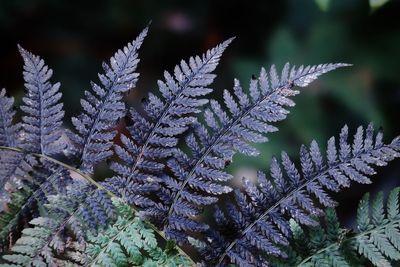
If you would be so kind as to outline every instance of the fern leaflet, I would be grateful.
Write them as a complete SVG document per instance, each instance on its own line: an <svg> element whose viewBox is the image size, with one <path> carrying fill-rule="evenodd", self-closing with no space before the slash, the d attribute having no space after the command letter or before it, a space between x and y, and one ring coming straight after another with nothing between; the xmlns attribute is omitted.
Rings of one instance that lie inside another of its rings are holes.
<svg viewBox="0 0 400 267"><path fill-rule="evenodd" d="M59 91L60 83L52 84L48 81L52 77L53 71L46 66L44 62L40 57L36 56L19 46L20 52L24 60L24 74L25 86L27 90L27 97L23 98L24 105L21 106L21 110L27 114L22 118L23 135L22 137L25 141L23 147L25 150L42 154L51 155L59 153L65 148L65 143L60 141L62 132L60 128L64 114L63 108L63 104L59 102L62 95Z"/></svg>

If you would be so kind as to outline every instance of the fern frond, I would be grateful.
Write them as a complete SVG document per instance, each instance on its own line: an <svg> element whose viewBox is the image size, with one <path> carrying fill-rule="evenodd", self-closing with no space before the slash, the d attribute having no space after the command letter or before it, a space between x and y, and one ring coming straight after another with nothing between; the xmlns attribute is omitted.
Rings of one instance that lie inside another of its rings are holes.
<svg viewBox="0 0 400 267"><path fill-rule="evenodd" d="M23 236L19 238L11 249L11 254L3 256L4 260L16 264L20 263L23 267L35 263L46 264L50 266L58 266L56 263L61 259L63 254L68 246L68 242L65 241L65 236L75 235L76 238L82 240L83 235L81 226L89 221L83 222L86 219L93 219L88 217L87 212L90 209L80 210L83 213L71 219L70 214L76 210L76 206L86 201L86 195L90 187L79 181L75 182L66 186L66 190L65 194L47 195L46 198L48 202L45 206L45 215L34 219L30 223L35 227L22 230ZM62 175L69 176L68 172L63 172ZM97 207L90 207L97 211ZM35 244L30 246L27 242ZM86 205L90 205L89 201Z"/></svg>
<svg viewBox="0 0 400 267"><path fill-rule="evenodd" d="M383 144L383 135L380 130L374 137L373 127L371 123L364 132L363 126L358 128L352 145L347 141L348 133L347 126L343 127L339 139L339 150L337 150L334 137L328 140L327 157L327 162L324 161L317 143L313 141L309 149L302 145L300 150L301 172L284 151L282 155L282 160L280 164L276 158L273 158L270 169L272 179L268 179L264 173L258 173L258 185L244 178L244 191L235 190L236 204L232 203L227 204L226 208L229 212L225 213L217 208L216 220L222 230L220 233L211 233L205 256L211 261L218 259L215 263L223 266L225 262L232 262L242 266L249 264L257 266L262 263L262 255L287 256L281 248L288 245L292 233L286 216L290 216L297 222L303 225L318 225L314 217L322 215L324 211L318 206L331 207L337 204L329 196L327 191L339 191L345 187L349 187L352 181L359 183L371 183L369 177L375 174L374 166L384 166L390 161L400 156L400 137L395 138L390 144ZM226 232L239 234L231 236ZM382 217L376 215L377 220Z"/></svg>
<svg viewBox="0 0 400 267"><path fill-rule="evenodd" d="M220 183L230 180L232 176L224 171L227 163L231 162L236 151L251 156L258 156L258 151L249 144L267 142L268 140L265 134L279 130L273 124L274 122L284 120L289 112L286 108L295 105L290 97L300 93L293 86L305 86L322 74L340 67L348 66L341 63L337 64L328 64L296 69L286 64L280 77L273 65L268 74L264 68L261 70L259 78L251 80L249 94L244 92L238 80L234 81L234 97L226 89L223 94L227 112L217 101L211 100L210 107L206 109L205 114L206 125L195 124L192 132L186 139L186 143L192 154L185 154L180 150L167 164L173 175L163 177L164 185L161 198L163 202L148 211L152 216L164 220L160 223L165 225L165 232L168 237L181 243L188 241L183 231L204 231L207 227L196 222L193 217L198 216L204 206L217 202L217 196L232 191L229 187Z"/></svg>
<svg viewBox="0 0 400 267"><path fill-rule="evenodd" d="M13 219L4 224L2 228L1 235L11 235L15 232L16 226L25 225L27 220L30 218L39 216L40 212L42 216L46 216L46 205L48 202L48 196L55 194L65 194L66 192L67 185L71 183L72 179L67 175L61 175L65 172L64 168L49 162L42 162L36 165L35 168L30 171L29 176L24 179L21 189L18 189L14 194L22 194L24 191L24 202L19 205L13 205L12 214L13 212ZM10 202L7 206L11 204Z"/></svg>
<svg viewBox="0 0 400 267"><path fill-rule="evenodd" d="M62 214L54 214L46 214L48 217L38 217L30 221L32 228L25 228L22 232L22 236L15 242L10 251L11 253L3 256L3 260L14 264L18 266L44 265L48 264L50 266L56 266L54 259L56 254L52 250L58 251L62 250L60 243L55 242L49 245L48 239L56 228L58 221L62 219ZM50 203L53 201L49 195L47 198Z"/></svg>
<svg viewBox="0 0 400 267"><path fill-rule="evenodd" d="M96 236L89 236L86 250L87 258L85 266L176 266L189 266L190 260L183 256L178 254L171 248L163 250L157 240L152 229L151 229L137 217L132 216L133 213L127 205L120 202L118 209L121 214L118 218L115 224L102 231Z"/></svg>
<svg viewBox="0 0 400 267"><path fill-rule="evenodd" d="M24 60L24 77L27 96L22 99L24 104L20 108L26 115L22 117L23 138L26 140L22 146L27 151L50 155L56 154L62 152L65 147L64 143L60 141L62 133L60 128L64 114L63 105L60 101L62 94L59 90L60 83L52 84L48 81L52 78L53 71L46 66L44 62L40 57L36 56L19 46L18 46L20 53Z"/></svg>
<svg viewBox="0 0 400 267"><path fill-rule="evenodd" d="M19 147L30 153L38 153L48 155L52 155L60 153L65 149L66 145L61 139L62 132L61 127L64 114L63 105L60 101L62 95L59 91L60 83L51 84L50 80L52 76L53 72L44 62L39 56L36 56L19 46L18 47L21 55L24 61L24 75L26 95L22 100L24 104L20 107L24 114L21 124L12 125L12 118L14 114L12 110L13 100L6 97L4 89L0 95L2 110L0 111L2 115L1 131L7 135L6 143L0 145L2 146L11 147ZM38 163L31 154L25 154L2 150L0 153L0 161L3 167L0 173L0 185L3 189L6 182L20 186L21 180L26 179L28 174L32 169ZM20 125L21 125L23 130L19 131Z"/></svg>
<svg viewBox="0 0 400 267"><path fill-rule="evenodd" d="M396 188L390 192L387 204L387 210L384 208L382 192L378 193L374 200L370 205L369 200L369 194L367 193L360 202L357 214L358 234L351 239L351 244L356 251L371 262L374 266L392 266L390 262L400 261L400 213L399 198L400 188ZM370 211L369 205L372 206Z"/></svg>
<svg viewBox="0 0 400 267"><path fill-rule="evenodd" d="M98 74L101 85L91 82L92 92L85 91L85 99L81 99L81 104L84 111L78 116L72 118L72 122L76 130L77 134L69 133L69 136L74 143L74 152L80 160L80 169L88 173L92 173L95 164L103 161L108 158L113 154L111 150L113 139L117 133L114 128L119 119L125 116L125 105L122 99L126 92L135 87L139 74L135 72L139 62L138 55L138 51L141 46L148 31L148 27L146 27L133 42L127 44L122 50L118 50L110 60L110 64L103 63L104 74Z"/></svg>
<svg viewBox="0 0 400 267"><path fill-rule="evenodd" d="M55 266L55 262L49 254L49 247L42 248L45 239L52 231L55 223L54 219L44 218L41 217L34 219L29 223L35 227L31 228L27 228L23 230L23 234L21 238L17 240L16 244L12 248L11 250L14 254L4 255L3 260L11 263L15 266L29 266L33 265L38 266L44 266L47 264L50 266ZM4 264L3 266L8 266Z"/></svg>
<svg viewBox="0 0 400 267"><path fill-rule="evenodd" d="M67 192L63 193L59 192L55 195L45 195L48 202L45 206L45 214L40 218L52 220L52 228L50 233L42 241L42 245L37 247L37 258L44 252L42 251L47 251L53 260L58 260L64 257L66 250L70 243L69 239L73 237L78 240L78 243L84 241L86 237L86 232L95 229L103 228L107 225L112 223L114 216L115 208L111 202L110 198L106 196L105 192L92 186L76 180L74 183L67 186Z"/></svg>
<svg viewBox="0 0 400 267"><path fill-rule="evenodd" d="M277 260L278 266L321 266L322 261L328 266L366 266L369 262L376 266L397 266L396 264L400 259L400 211L399 200L400 188L398 187L389 192L386 209L383 202L383 193L379 192L370 204L368 192L360 201L357 213L357 230L354 232L340 228L336 215L333 209L326 210L325 227L304 227L301 244L307 243L303 248L303 252L299 252L298 248L291 249L293 253L290 255L289 259L281 259ZM336 235L332 235L332 222L334 222ZM295 244L299 244L299 237L294 237ZM314 242L317 238L322 242Z"/></svg>
<svg viewBox="0 0 400 267"><path fill-rule="evenodd" d="M325 208L337 205L327 191L339 191L353 182L370 183L376 166L383 166L400 155L400 137L385 145L381 131L375 134L372 126L358 128L353 141L349 144L347 125L340 132L338 149L334 137L329 140L325 160L316 141L300 148L300 168L283 152L280 160L272 159L270 179L260 171L257 184L244 178L244 188L234 190L227 184L233 177L224 170L238 152L248 156L256 156L260 153L252 144L268 142L267 134L278 130L274 123L285 119L294 103L291 98L299 93L294 86L305 87L324 73L349 65L341 63L296 68L286 64L279 75L274 65L267 71L262 69L258 78L251 79L248 93L235 78L233 92L223 91L223 104L206 98L213 91L210 87L216 76L214 72L223 53L234 38L228 40L198 56L180 62L171 73L165 71L163 80L158 81L159 93L149 93L141 110L130 109L127 126L128 135L121 134L121 145L113 145L119 120L126 116L126 107L122 97L137 83L138 52L148 32L147 26L137 38L112 56L109 63L103 63L104 74L99 74L99 83L92 83L81 102L83 111L72 119L74 132L61 128L64 114L59 83L51 84L52 71L41 58L19 47L24 63L24 76L26 91L22 107L22 123L14 124L13 98L7 97L4 89L0 91L0 203L9 201L0 212L0 243L2 255L1 266L194 266L194 262L175 242L181 245L189 244L198 249L205 258L198 266L263 266L270 265L341 266L360 265L369 261L373 264L386 266L400 261L399 188L390 194L386 211L382 193L370 205L368 195L361 202L358 213L358 232L352 233L341 228L333 210L328 209L322 227L318 227ZM120 158L111 164L114 176L102 182L92 176L96 165L110 158L115 153ZM214 222L208 226L200 217L207 207L224 198L229 200L223 205L215 205ZM57 159L55 155L74 159L72 166ZM197 118L206 105L203 118Z"/></svg>
<svg viewBox="0 0 400 267"><path fill-rule="evenodd" d="M12 193L12 196L24 196L23 202L13 203L21 198L19 197L14 200L11 197L11 202L6 205L7 209L1 214L0 221L2 221L1 226L0 236L12 236L18 226L25 225L24 220L29 220L29 218L38 216L37 210L43 211L44 206L47 202L47 196L52 194L61 193L59 194L65 193L65 188L70 182L70 178L59 174L63 169L48 162L46 163L37 164L30 172L29 177L25 177L19 189ZM13 218L9 218L9 214L12 214ZM0 243L1 243L7 239L3 238ZM10 242L12 245L14 242Z"/></svg>
<svg viewBox="0 0 400 267"><path fill-rule="evenodd" d="M314 227L302 227L297 223L292 220L290 226L293 233L293 239L290 247L285 248L288 253L288 258L270 258L271 263L275 266L283 267L296 266L331 266L338 267L342 266L349 267L364 266L365 263L354 254L346 239L349 234L348 230L340 228L336 213L333 208L327 208L325 217L319 221L322 226Z"/></svg>
<svg viewBox="0 0 400 267"><path fill-rule="evenodd" d="M29 153L21 153L14 151L4 150L0 151L0 161L3 167L0 172L0 182L2 195L5 195L3 191L5 182L14 181L18 182L20 178L25 178L28 173L37 162L29 152L45 155L50 155L61 152L66 148L66 142L60 139L62 133L60 129L64 112L60 102L59 83L52 85L49 81L52 75L52 70L45 66L43 60L19 46L20 52L24 60L24 78L26 82L27 97L23 98L24 105L20 108L28 115L23 117L21 140L19 146ZM86 91L87 100L81 100L86 113L81 114L80 119L73 119L79 134L68 134L74 141L84 141L81 153L82 161L80 165L81 169L89 169L90 173L93 164L99 162L102 154L106 153L115 132L107 132L124 112L125 108L121 100L123 93L133 86L137 79L138 74L134 72L138 63L137 52L147 32L147 27L136 40L122 50L118 51L111 59L111 67L104 63L105 75L99 75L103 88L93 83L93 89L100 99ZM9 138L4 140L4 134L0 134L5 143L0 145L6 147L13 147L16 141L10 143L14 134L16 127L11 125L13 113L11 109L13 101L5 96L6 91L2 90L0 99L2 103L1 118L2 128L1 132L8 133ZM85 155L91 150L99 152L89 156ZM84 132L88 134L83 136ZM98 109L90 109L90 107Z"/></svg>
<svg viewBox="0 0 400 267"><path fill-rule="evenodd" d="M23 177L19 177L19 187L9 191L14 195L24 195L24 202L17 205L11 202L6 204L6 207L13 207L10 211L13 216L12 219L4 221L0 232L2 237L10 237L10 244L13 244L15 240L14 233L22 226L26 225L30 218L38 216L38 211L43 210L43 206L47 203L47 196L56 193L64 193L66 185L71 181L67 178L58 174L63 169L50 163L46 162L37 163L29 165L23 163L24 161L15 163L18 165L18 172L25 174L29 172L29 174ZM0 217L9 218L7 210L2 213ZM23 154L21 158L30 156L36 161L31 154ZM1 244L9 238L5 238L0 241ZM25 166L27 169L23 171L19 169ZM9 181L6 186L9 190Z"/></svg>
<svg viewBox="0 0 400 267"><path fill-rule="evenodd" d="M144 105L145 117L132 108L130 114L133 124L127 127L132 138L121 135L122 146L115 145L115 151L122 162L113 162L111 168L117 175L106 180L109 189L126 199L131 204L141 207L148 207L153 202L146 196L158 188L160 172L164 169L164 164L160 163L160 160L170 156L178 142L178 136L187 130L188 126L196 120L193 114L201 112L201 107L209 101L204 96L213 91L209 87L216 76L213 72L217 66L224 51L233 39L230 39L209 50L202 56L191 57L188 62L183 61L175 67L173 75L166 71L164 75L165 81L158 81L160 97L149 92L147 103Z"/></svg>

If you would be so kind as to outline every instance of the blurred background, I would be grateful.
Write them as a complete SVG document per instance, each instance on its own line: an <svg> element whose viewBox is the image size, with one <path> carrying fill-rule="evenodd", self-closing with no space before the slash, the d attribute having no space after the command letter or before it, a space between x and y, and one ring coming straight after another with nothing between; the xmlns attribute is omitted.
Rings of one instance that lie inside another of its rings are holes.
<svg viewBox="0 0 400 267"><path fill-rule="evenodd" d="M348 124L353 133L359 125L367 125L370 120L378 127L383 126L387 142L400 133L399 113L400 103L400 0L299 0L277 1L187 1L120 0L116 1L0 0L0 71L0 88L4 87L15 97L18 106L23 93L22 60L17 51L17 43L36 54L41 55L54 70L53 81L61 81L67 116L76 115L80 110L79 100L85 89L89 89L89 80L97 80L97 73L101 71L101 61L109 58L115 51L130 41L152 20L150 33L141 51L139 71L141 75L137 88L127 97L130 105L137 106L148 91L157 91L157 79L161 78L164 70L171 70L182 59L198 54L232 36L238 37L227 50L217 71L218 77L213 87L215 98L221 98L223 89L232 88L234 77L239 78L246 89L253 74L258 75L260 68L275 63L279 70L287 60L296 65L335 62L345 62L355 64L350 68L340 69L322 77L295 99L297 105L292 109L289 119L279 124L280 132L269 136L270 142L259 147L263 154L256 158L235 157L235 163L229 166L239 182L242 176L254 177L257 169L267 171L271 157L285 150L295 157L301 144L308 144L315 138L325 150L327 138L337 135L344 124ZM341 203L339 214L346 224L350 224L359 198L366 191L387 190L400 183L400 161L398 160L375 176L373 185L356 186L339 194L337 198Z"/></svg>

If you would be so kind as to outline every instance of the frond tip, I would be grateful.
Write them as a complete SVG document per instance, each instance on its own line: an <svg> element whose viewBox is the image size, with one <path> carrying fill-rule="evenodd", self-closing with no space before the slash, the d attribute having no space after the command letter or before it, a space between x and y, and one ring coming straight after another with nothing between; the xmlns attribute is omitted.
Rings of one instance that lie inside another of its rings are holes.
<svg viewBox="0 0 400 267"><path fill-rule="evenodd" d="M301 87L305 87L307 86L313 81L323 74L331 71L341 67L345 67L352 66L352 64L344 63L330 63L326 64L322 64L314 66L308 66L303 68L303 66L299 67L296 71L294 66L290 72L290 78L294 83L297 86Z"/></svg>
<svg viewBox="0 0 400 267"><path fill-rule="evenodd" d="M64 116L63 105L60 101L62 94L59 90L60 83L51 84L49 80L54 72L46 66L43 60L39 57L34 55L18 45L20 53L24 60L24 75L25 85L27 92L27 96L22 99L24 104L20 108L26 115L22 117L23 137L25 140L23 147L28 151L50 155L61 153L65 147L64 143L60 141L62 133L61 128L63 116Z"/></svg>
<svg viewBox="0 0 400 267"><path fill-rule="evenodd" d="M99 74L100 85L92 82L92 92L85 90L85 99L81 99L81 103L83 111L79 116L71 118L77 134L69 132L69 136L74 143L74 153L81 162L80 167L84 172L92 173L94 165L103 161L110 157L113 153L111 149L113 139L117 133L115 127L118 120L125 116L126 109L122 98L126 92L135 87L139 74L135 71L139 62L138 55L138 51L141 46L148 31L148 27L146 27L135 40L127 44L122 50L118 50L110 60L109 64L103 63L104 74Z"/></svg>

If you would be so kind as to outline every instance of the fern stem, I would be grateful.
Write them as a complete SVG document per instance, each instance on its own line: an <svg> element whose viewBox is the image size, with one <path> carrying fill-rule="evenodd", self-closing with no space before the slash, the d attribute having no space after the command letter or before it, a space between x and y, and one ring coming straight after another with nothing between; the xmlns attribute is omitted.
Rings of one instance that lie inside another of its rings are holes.
<svg viewBox="0 0 400 267"><path fill-rule="evenodd" d="M317 255L329 250L330 249L336 246L339 248L342 243L349 242L360 237L371 234L372 233L377 232L390 226L398 224L400 221L400 219L399 219L378 227L376 227L368 231L362 232L350 237L343 239L338 242L336 242L325 247L317 251L313 254L306 258L296 266L301 266L310 260Z"/></svg>
<svg viewBox="0 0 400 267"><path fill-rule="evenodd" d="M232 123L229 123L227 127L219 135L207 148L202 155L197 161L189 173L187 177L188 177L183 183L180 189L176 194L173 202L169 210L168 215L168 219L174 211L174 208L188 182L189 182L197 168L201 165L207 155L211 153L214 146L235 126L246 116L255 108L256 108L260 105L265 101L269 100L275 93L279 93L283 90L292 89L294 84L290 83L279 88L266 96L251 106L242 113L235 118Z"/></svg>
<svg viewBox="0 0 400 267"><path fill-rule="evenodd" d="M106 189L100 184L97 182L91 177L78 169L60 161L49 156L43 154L24 151L23 149L13 147L1 146L0 145L0 150L5 150L17 152L23 154L31 154L31 155L51 162L63 167L68 170L80 175L83 178L100 189L104 190L112 197L116 197L116 195L110 191Z"/></svg>
<svg viewBox="0 0 400 267"><path fill-rule="evenodd" d="M36 77L37 86L39 89L39 98L40 100L38 104L39 104L39 106L38 108L40 112L40 118L42 118L43 109L42 104L44 100L43 99L43 90L42 85ZM43 143L44 143L43 138L43 119L41 119L39 123L40 123L40 128L39 126L40 133L39 131L40 141L40 152L44 154L45 153ZM37 68L36 64L35 67L36 68Z"/></svg>
<svg viewBox="0 0 400 267"><path fill-rule="evenodd" d="M79 170L69 165L51 157L43 154L27 152L22 149L13 147L0 146L0 150L5 150L12 151L24 154L30 154L33 156L49 161L65 168L72 172L73 172L81 176L90 183L97 187L99 189L106 191L108 195L122 201L122 202L127 203L126 200L117 196L112 192L94 180L93 178ZM167 241L167 239L164 232L159 230L157 227L149 222L146 222L150 228L162 238ZM176 247L179 253L183 255L189 259L194 267L195 263L189 255L182 249L177 245ZM60 225L58 232L65 227L65 226L76 212L79 210L77 209L69 218ZM139 212L135 207L130 207L133 211L133 216L137 216ZM46 244L50 242L50 239Z"/></svg>
<svg viewBox="0 0 400 267"><path fill-rule="evenodd" d="M225 250L223 254L219 258L217 266L219 266L229 251L235 246L237 242L245 236L247 232L249 232L254 226L285 201L291 198L294 193L303 189L307 187L310 183L315 182L318 178L328 174L328 172L339 167L343 165L347 165L354 158L349 158L344 162L340 162L335 165L327 167L326 170L320 173L311 179L305 180L306 182L300 186L292 190L286 194L286 196L280 199L263 213L255 220L244 229L239 237L233 240L230 244ZM371 152L371 150L376 150L377 148L375 147L356 156L361 157ZM387 145L382 145L380 148Z"/></svg>

